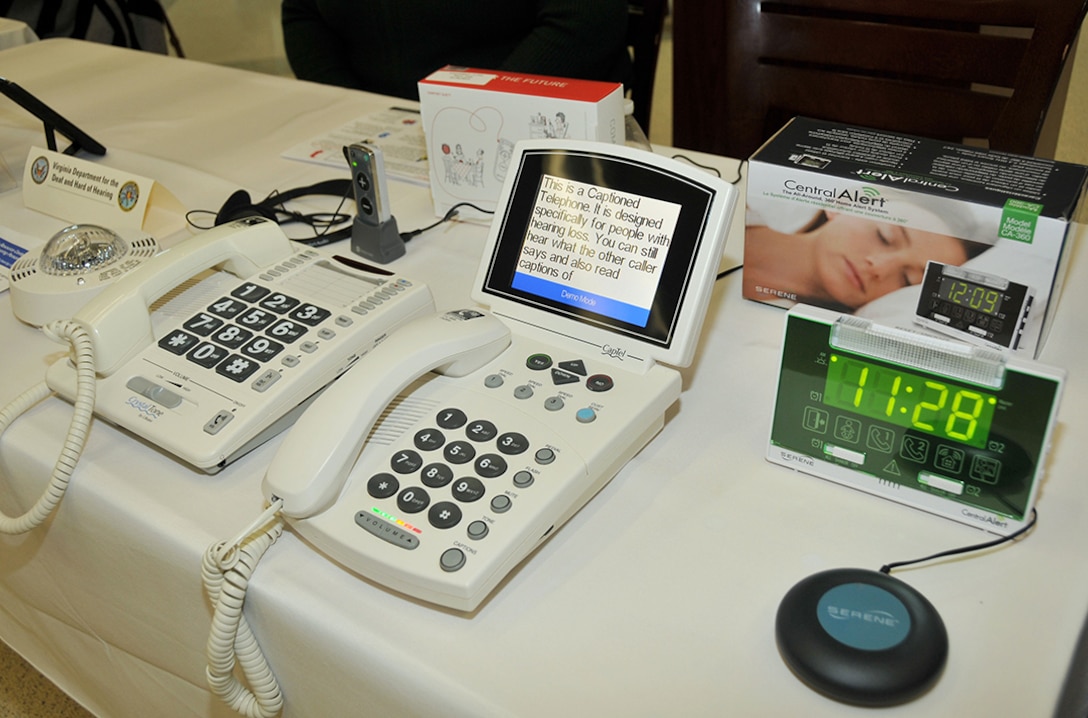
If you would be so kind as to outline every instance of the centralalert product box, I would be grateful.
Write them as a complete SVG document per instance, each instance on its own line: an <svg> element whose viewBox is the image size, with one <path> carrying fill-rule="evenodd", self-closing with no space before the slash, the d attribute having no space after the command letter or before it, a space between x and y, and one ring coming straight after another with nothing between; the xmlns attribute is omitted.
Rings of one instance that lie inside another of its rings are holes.
<svg viewBox="0 0 1088 718"><path fill-rule="evenodd" d="M430 182L436 215L443 216L452 206L465 202L493 212L508 169L514 146L518 140L554 138L624 143L623 84L447 66L418 82L430 175ZM479 216L466 206L463 216Z"/></svg>
<svg viewBox="0 0 1088 718"><path fill-rule="evenodd" d="M800 117L790 121L750 158L746 197L743 294L746 298L788 308L800 302L857 315L885 325L958 338L966 342L1038 358L1052 321L1073 242L1084 230L1088 167Z"/></svg>

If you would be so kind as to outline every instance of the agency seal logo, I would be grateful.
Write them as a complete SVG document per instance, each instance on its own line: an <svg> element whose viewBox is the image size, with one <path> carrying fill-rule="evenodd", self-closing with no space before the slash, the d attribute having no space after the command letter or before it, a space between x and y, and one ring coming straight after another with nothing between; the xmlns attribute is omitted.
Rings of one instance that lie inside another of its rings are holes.
<svg viewBox="0 0 1088 718"><path fill-rule="evenodd" d="M128 181L123 185L118 193L118 203L121 209L127 212L132 210L137 204L139 197L139 188L136 182L132 181Z"/></svg>
<svg viewBox="0 0 1088 718"><path fill-rule="evenodd" d="M31 177L34 182L39 185L45 182L49 175L50 165L48 159L44 156L40 156L33 161L31 168Z"/></svg>

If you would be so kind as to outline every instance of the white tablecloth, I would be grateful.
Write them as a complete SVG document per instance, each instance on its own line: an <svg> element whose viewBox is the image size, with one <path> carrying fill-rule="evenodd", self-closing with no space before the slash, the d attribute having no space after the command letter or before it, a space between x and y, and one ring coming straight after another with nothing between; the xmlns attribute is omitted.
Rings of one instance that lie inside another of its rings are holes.
<svg viewBox="0 0 1088 718"><path fill-rule="evenodd" d="M338 568L288 532L260 564L249 593L246 612L284 688L287 716L405 715L482 716L625 715L839 716L862 712L817 695L793 677L776 650L773 629L778 602L795 582L820 569L845 566L872 567L984 540L975 529L771 465L765 455L784 312L740 299L739 274L718 282L696 363L683 372L684 392L659 436L471 616L453 613L402 598ZM0 538L0 637L91 710L102 716L229 716L204 688L204 648L210 617L199 581L200 555L209 543L231 536L261 510L260 479L278 439L215 476L202 475L97 421L67 496L48 524L24 536ZM880 712L887 716L1048 715L1058 699L1088 604L1088 487L1079 450L1088 431L1088 388L1081 373L1088 354L1088 260L1076 255L1044 360L1071 370L1059 426L1039 502L1040 525L1027 540L979 555L943 561L897 573L935 603L948 627L951 649L946 671L933 690L910 704ZM190 208L216 209L234 186L264 194L336 175L334 171L280 158L282 150L388 104L381 97L75 41L52 40L0 52L0 73L17 80L112 149L103 163L158 159L160 180ZM56 453L71 407L49 398L0 439L0 506L10 512L38 494ZM417 237L395 269L431 284L441 308L464 305L485 232L481 226L459 222ZM61 348L12 317L7 295L0 295L0 404L39 379ZM17 173L31 144L42 143L40 124L13 106L0 103L0 152ZM434 220L427 189L394 181L392 206L403 231ZM22 232L47 233L57 222L11 210L0 222ZM733 233L722 266L740 262L740 235ZM736 163L710 159L730 174Z"/></svg>
<svg viewBox="0 0 1088 718"><path fill-rule="evenodd" d="M31 28L21 21L9 18L0 17L0 50L37 41L37 36Z"/></svg>

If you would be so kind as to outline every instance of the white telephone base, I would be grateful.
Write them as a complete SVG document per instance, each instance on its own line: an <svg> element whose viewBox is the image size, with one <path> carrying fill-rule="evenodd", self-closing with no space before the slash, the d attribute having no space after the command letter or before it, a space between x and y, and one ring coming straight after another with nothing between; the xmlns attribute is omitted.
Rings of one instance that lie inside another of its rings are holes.
<svg viewBox="0 0 1088 718"><path fill-rule="evenodd" d="M459 379L429 373L395 399L376 424L337 502L325 512L303 519L286 517L298 534L348 569L404 594L463 611L473 611L513 568L595 495L663 426L665 410L680 396L681 380L677 370L658 364L646 371L630 372L617 363L581 356L578 345L563 347L514 334L511 346L484 367Z"/></svg>
<svg viewBox="0 0 1088 718"><path fill-rule="evenodd" d="M244 280L222 273L232 283L187 315L155 327L156 339L115 371L98 379L95 414L211 474L289 426L318 393L407 320L434 312L429 288L399 275L361 272L307 248ZM51 365L45 377L50 388L71 402L76 390L73 364L66 357Z"/></svg>

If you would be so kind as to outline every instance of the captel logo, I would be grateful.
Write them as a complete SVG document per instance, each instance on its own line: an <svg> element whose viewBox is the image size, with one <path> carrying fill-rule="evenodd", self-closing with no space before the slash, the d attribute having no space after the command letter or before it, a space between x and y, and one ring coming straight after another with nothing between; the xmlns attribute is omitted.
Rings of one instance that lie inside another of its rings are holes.
<svg viewBox="0 0 1088 718"><path fill-rule="evenodd" d="M616 359L623 360L626 358L627 354L626 350L620 347L616 347L611 345L606 344L601 347L601 354Z"/></svg>

